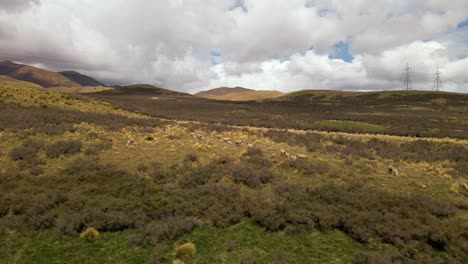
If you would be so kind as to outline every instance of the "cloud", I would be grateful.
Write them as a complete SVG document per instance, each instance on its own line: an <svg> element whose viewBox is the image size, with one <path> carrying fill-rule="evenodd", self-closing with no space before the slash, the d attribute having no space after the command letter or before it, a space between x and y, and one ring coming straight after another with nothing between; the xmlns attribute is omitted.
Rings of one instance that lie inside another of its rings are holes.
<svg viewBox="0 0 468 264"><path fill-rule="evenodd" d="M210 87L225 86L234 86L238 85L267 90L276 89L284 91L291 91L301 89L323 89L364 90L403 89L403 74L407 62L412 68L413 89L428 90L432 89L433 73L435 73L438 66L446 79L445 90L451 91L466 92L466 84L468 80L465 73L468 62L468 58L461 60L450 60L449 54L445 46L438 42L433 41L429 42L415 42L376 54L357 55L350 63L340 59L333 59L326 55L320 55L311 49L303 54L296 53L287 61L272 60L261 63L261 70L256 72L240 74L228 74L223 63L214 66L213 71L217 73L217 78L211 81Z"/></svg>
<svg viewBox="0 0 468 264"><path fill-rule="evenodd" d="M10 12L14 11L23 10L31 5L36 4L40 1L38 0L2 0L2 2L0 4L0 12Z"/></svg>
<svg viewBox="0 0 468 264"><path fill-rule="evenodd" d="M49 0L5 0L0 3L0 58L38 65L54 70L74 69L110 83L149 83L181 91L193 91L220 86L245 86L254 88L290 90L306 88L337 89L400 89L402 70L407 61L413 67L415 86L422 88L429 87L434 69L439 64L447 81L447 89L467 91L466 77L460 73L468 53L466 39L467 27L459 27L468 17L468 1L454 0L449 2L416 0L378 1L363 0L337 1L313 0L163 0L159 1L141 0L80 0L61 1Z"/></svg>

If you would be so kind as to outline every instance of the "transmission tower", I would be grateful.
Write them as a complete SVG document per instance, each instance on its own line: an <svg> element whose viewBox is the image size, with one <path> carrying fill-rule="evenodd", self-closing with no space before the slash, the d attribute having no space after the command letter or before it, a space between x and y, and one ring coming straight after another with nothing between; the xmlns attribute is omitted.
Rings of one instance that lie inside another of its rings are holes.
<svg viewBox="0 0 468 264"><path fill-rule="evenodd" d="M439 91L442 87L442 81L441 77L442 73L439 70L439 66L437 66L437 71L438 72L434 73L434 81L433 90L435 91Z"/></svg>
<svg viewBox="0 0 468 264"><path fill-rule="evenodd" d="M407 90L411 90L411 69L407 63L407 67L405 69L404 86L405 89Z"/></svg>

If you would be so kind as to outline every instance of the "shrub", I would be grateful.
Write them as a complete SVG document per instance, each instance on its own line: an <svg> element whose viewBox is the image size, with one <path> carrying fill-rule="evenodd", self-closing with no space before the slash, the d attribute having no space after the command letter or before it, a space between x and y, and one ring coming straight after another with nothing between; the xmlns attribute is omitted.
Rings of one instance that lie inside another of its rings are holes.
<svg viewBox="0 0 468 264"><path fill-rule="evenodd" d="M14 148L10 151L9 156L12 160L16 161L20 161L18 160L29 162L35 159L38 152L44 147L42 143L38 141L30 140L32 139L27 139L19 146Z"/></svg>
<svg viewBox="0 0 468 264"><path fill-rule="evenodd" d="M248 147L246 154L248 156L262 156L263 154L262 150L260 148L256 147Z"/></svg>
<svg viewBox="0 0 468 264"><path fill-rule="evenodd" d="M79 140L61 140L56 142L51 145L47 146L46 150L46 154L48 158L58 158L60 155L75 154L81 151L82 146L82 142Z"/></svg>
<svg viewBox="0 0 468 264"><path fill-rule="evenodd" d="M177 172L176 167L164 168L161 163L157 162L152 162L154 163L151 163L148 169L147 169L149 174L153 179L155 183L160 184L165 184L169 182L174 179L175 179Z"/></svg>
<svg viewBox="0 0 468 264"><path fill-rule="evenodd" d="M147 136L146 135L145 140L149 141L153 141L155 139L151 136Z"/></svg>
<svg viewBox="0 0 468 264"><path fill-rule="evenodd" d="M196 248L195 244L194 244L190 242L186 243L176 247L175 258L178 259L179 259L185 262L190 262L194 260L196 252Z"/></svg>
<svg viewBox="0 0 468 264"><path fill-rule="evenodd" d="M190 153L186 154L186 155L184 159L185 162L196 162L198 159L198 157L196 153Z"/></svg>
<svg viewBox="0 0 468 264"><path fill-rule="evenodd" d="M96 155L103 151L103 150L107 150L112 148L112 142L110 141L102 141L104 142L95 143L93 144L84 151L86 155Z"/></svg>
<svg viewBox="0 0 468 264"><path fill-rule="evenodd" d="M227 164L218 163L217 161L213 161L207 164L198 166L194 168L187 168L183 173L179 181L179 186L186 188L194 187L198 185L203 185L209 183L217 182L222 176L229 167Z"/></svg>
<svg viewBox="0 0 468 264"><path fill-rule="evenodd" d="M95 240L99 235L100 234L96 229L92 227L88 227L87 229L80 234L80 238L81 238L87 241L91 242Z"/></svg>

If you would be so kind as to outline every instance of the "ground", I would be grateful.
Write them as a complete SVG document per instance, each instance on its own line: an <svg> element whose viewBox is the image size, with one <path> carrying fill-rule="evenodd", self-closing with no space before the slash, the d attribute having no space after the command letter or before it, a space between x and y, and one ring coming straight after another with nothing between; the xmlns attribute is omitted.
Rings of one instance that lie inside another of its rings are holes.
<svg viewBox="0 0 468 264"><path fill-rule="evenodd" d="M175 119L180 113L161 119L146 111L133 112L131 108L77 95L68 95L13 80L5 80L0 86L0 174L3 184L0 196L0 257L7 263L102 263L171 263L174 259L174 247L186 242L193 242L197 247L192 263L371 263L376 259L384 261L423 262L429 259L445 262L461 262L466 256L463 246L466 241L468 226L468 193L464 187L468 177L468 141L454 132L451 137L408 137L389 129L394 124L377 124L354 120L315 120L329 127L338 127L338 131L316 130L250 125L207 123L203 116L199 120ZM92 242L82 240L78 234L91 225L102 233ZM466 111L454 104L461 112L451 128L466 132ZM292 160L280 156L281 149L293 155L307 155L307 160ZM430 97L434 105L425 105L436 112L446 95L439 99ZM240 145L227 143L216 136L242 141ZM388 167L392 162L399 171L398 176L389 173ZM421 104L408 103L405 109L417 107ZM364 130L360 133L349 133L357 127ZM257 106L251 102L248 112ZM395 96L390 93L378 96Z"/></svg>

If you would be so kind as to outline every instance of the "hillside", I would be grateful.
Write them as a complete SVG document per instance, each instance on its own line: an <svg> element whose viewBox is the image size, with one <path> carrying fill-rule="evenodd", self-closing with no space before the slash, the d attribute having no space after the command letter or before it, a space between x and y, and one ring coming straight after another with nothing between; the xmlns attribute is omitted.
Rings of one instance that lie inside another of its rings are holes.
<svg viewBox="0 0 468 264"><path fill-rule="evenodd" d="M8 104L19 105L23 107L30 107L37 108L44 107L75 111L105 114L112 114L130 117L140 116L131 112L114 108L110 104L87 97L83 97L78 95L67 94L51 89L47 89L39 85L29 82L18 80L8 76L0 76L0 99L2 104ZM76 89L67 87L61 89ZM39 110L40 112L44 112L46 110ZM10 117L15 119L15 116ZM1 121L7 121L7 119Z"/></svg>
<svg viewBox="0 0 468 264"><path fill-rule="evenodd" d="M93 78L82 74L78 72L72 71L61 71L63 72L58 72L67 78L83 86L107 86Z"/></svg>
<svg viewBox="0 0 468 264"><path fill-rule="evenodd" d="M254 90L240 87L228 88L224 87L220 87L206 91L199 92L195 94L195 96L209 99L221 100L240 101L259 100L278 97L284 95L282 92L276 91L272 91Z"/></svg>
<svg viewBox="0 0 468 264"><path fill-rule="evenodd" d="M65 94L2 75L0 79L0 242L0 258L6 263L169 263L182 256L190 263L424 263L462 263L466 258L467 195L468 141L459 139L414 137L360 133L375 130L392 134L391 127L402 123L424 130L445 130L446 123L428 121L425 128L410 117L426 112L425 119L450 116L456 125L466 119L466 98L458 94L416 93L391 96L379 94L358 94L349 98L330 94L321 99L314 96L283 100L235 102L204 99L143 85L88 94L92 97L104 96L111 104L80 95ZM342 132L296 130L308 122L321 122L338 127ZM174 120L162 120L121 109L115 102L123 102L151 115L172 117ZM89 226L100 232L95 237L86 231ZM329 120L342 114L350 120ZM397 108L408 106L403 117ZM179 121L177 115L197 122ZM240 120L245 123L243 127L232 127ZM467 128L460 124L458 129L466 134ZM375 120L366 116L376 113L379 118ZM446 103L453 104L456 110L450 110ZM279 128L255 127L264 124ZM353 124L362 131L352 131ZM344 115L351 109L354 115Z"/></svg>
<svg viewBox="0 0 468 264"><path fill-rule="evenodd" d="M90 96L114 103L123 107L151 115L168 118L219 123L234 125L247 125L286 129L293 128L297 129L362 133L385 134L407 136L448 137L468 139L467 129L468 123L468 94L463 94L440 92L414 91L365 92L315 91L302 91L275 98L258 101L225 101L208 99L195 96L189 97L158 97L162 100L151 100L151 95L111 92L88 94Z"/></svg>
<svg viewBox="0 0 468 264"><path fill-rule="evenodd" d="M3 61L5 62L0 62L0 75L6 75L12 77L16 79L25 81L35 83L44 87L56 87L60 86L65 87L76 87L81 85L67 78L59 73L54 72L30 66L26 65L19 64L8 61Z"/></svg>

